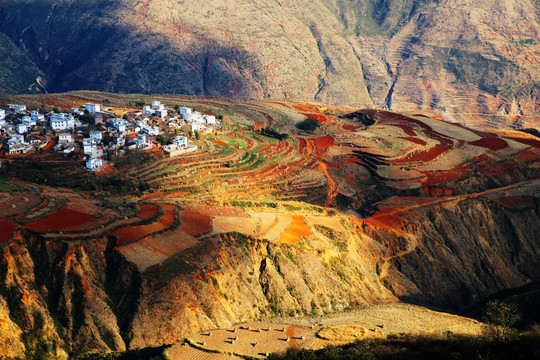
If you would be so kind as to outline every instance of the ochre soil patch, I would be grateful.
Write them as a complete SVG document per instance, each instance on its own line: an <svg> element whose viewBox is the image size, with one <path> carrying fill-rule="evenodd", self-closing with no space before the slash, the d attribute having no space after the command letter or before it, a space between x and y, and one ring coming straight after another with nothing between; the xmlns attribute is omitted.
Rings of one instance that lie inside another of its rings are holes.
<svg viewBox="0 0 540 360"><path fill-rule="evenodd" d="M485 148L496 151L496 150L500 150L505 148L508 147L508 143L504 140L500 138L486 137L488 138L483 138L469 143L472 145Z"/></svg>
<svg viewBox="0 0 540 360"><path fill-rule="evenodd" d="M328 148L334 144L334 138L331 136L321 136L323 137L319 137L310 139L314 146L316 155L321 156L326 152Z"/></svg>
<svg viewBox="0 0 540 360"><path fill-rule="evenodd" d="M0 220L0 243L2 243L11 240L13 237L13 230L17 227L17 223L10 221Z"/></svg>
<svg viewBox="0 0 540 360"><path fill-rule="evenodd" d="M304 220L304 216L294 215L292 217L293 221L291 225L281 235L277 241L277 243L293 244L301 241L302 237L311 235L311 228L306 224Z"/></svg>
<svg viewBox="0 0 540 360"><path fill-rule="evenodd" d="M159 207L157 206L158 205L145 203L140 205L140 210L138 216L140 218L144 220L149 219L156 215L158 213Z"/></svg>
<svg viewBox="0 0 540 360"><path fill-rule="evenodd" d="M199 235L212 230L212 218L206 213L201 212L193 208L188 208L182 212L181 217L181 229L187 233L191 235Z"/></svg>
<svg viewBox="0 0 540 360"><path fill-rule="evenodd" d="M83 225L91 225L91 223L95 221L95 217L89 214L70 209L66 205L58 211L44 218L39 219L26 225L25 226L31 229L42 232L65 230L72 230L85 228Z"/></svg>
<svg viewBox="0 0 540 360"><path fill-rule="evenodd" d="M124 227L114 231L110 234L118 237L118 244L120 245L142 238L151 234L168 228L174 224L175 218L175 212L176 206L169 204L157 204L164 209L164 214L154 223L146 225L136 225Z"/></svg>
<svg viewBox="0 0 540 360"><path fill-rule="evenodd" d="M192 194L188 191L179 191L181 192L177 192L165 195L165 197L180 197L185 195Z"/></svg>

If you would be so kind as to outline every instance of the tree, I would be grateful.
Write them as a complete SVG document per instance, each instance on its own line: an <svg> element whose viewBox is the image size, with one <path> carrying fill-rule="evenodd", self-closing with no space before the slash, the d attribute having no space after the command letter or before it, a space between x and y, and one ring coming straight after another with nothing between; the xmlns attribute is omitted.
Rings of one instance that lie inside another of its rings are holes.
<svg viewBox="0 0 540 360"><path fill-rule="evenodd" d="M129 120L128 114L127 113L123 115L123 119L127 121Z"/></svg>
<svg viewBox="0 0 540 360"><path fill-rule="evenodd" d="M483 319L486 324L488 324L487 333L490 336L499 341L507 341L516 337L519 333L514 327L521 318L521 314L519 313L517 304L496 300L495 300L488 303Z"/></svg>
<svg viewBox="0 0 540 360"><path fill-rule="evenodd" d="M199 131L197 130L194 131L194 132L196 140L200 140L201 136Z"/></svg>
<svg viewBox="0 0 540 360"><path fill-rule="evenodd" d="M319 126L319 124L317 120L311 118L307 118L307 119L297 125L298 128L303 130L312 131L318 128Z"/></svg>

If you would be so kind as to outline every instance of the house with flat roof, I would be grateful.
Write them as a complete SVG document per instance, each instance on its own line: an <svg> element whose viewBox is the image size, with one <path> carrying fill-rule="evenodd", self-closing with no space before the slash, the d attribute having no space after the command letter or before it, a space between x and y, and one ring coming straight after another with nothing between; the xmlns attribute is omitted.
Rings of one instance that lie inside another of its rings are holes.
<svg viewBox="0 0 540 360"><path fill-rule="evenodd" d="M97 170L101 168L103 166L104 162L101 158L89 158L86 162L86 168L89 170Z"/></svg>
<svg viewBox="0 0 540 360"><path fill-rule="evenodd" d="M31 115L30 115L32 120L36 122L41 121L45 121L45 115L40 113L38 110L33 110L32 112L31 110Z"/></svg>
<svg viewBox="0 0 540 360"><path fill-rule="evenodd" d="M49 117L50 125L53 130L67 130L69 129L73 130L75 126L75 120L73 116L69 114L64 113L60 113L58 114L54 114Z"/></svg>
<svg viewBox="0 0 540 360"><path fill-rule="evenodd" d="M91 113L96 113L101 111L101 106L100 104L88 103L84 105L87 111Z"/></svg>
<svg viewBox="0 0 540 360"><path fill-rule="evenodd" d="M16 113L23 113L27 111L26 105L22 104L8 104L8 109Z"/></svg>
<svg viewBox="0 0 540 360"><path fill-rule="evenodd" d="M115 129L120 132L125 132L127 127L127 121L121 118L114 118L109 120L109 124Z"/></svg>

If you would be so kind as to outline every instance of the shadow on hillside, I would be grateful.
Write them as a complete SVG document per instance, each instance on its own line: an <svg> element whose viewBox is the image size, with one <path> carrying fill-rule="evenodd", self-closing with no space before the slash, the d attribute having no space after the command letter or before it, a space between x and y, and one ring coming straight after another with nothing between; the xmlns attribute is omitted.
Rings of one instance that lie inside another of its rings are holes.
<svg viewBox="0 0 540 360"><path fill-rule="evenodd" d="M47 92L62 92L70 90L97 90L124 93L160 93L209 95L226 95L239 98L254 98L260 90L253 79L256 75L246 69L260 68L246 51L223 43L207 34L193 32L188 29L175 28L163 23L163 28L156 29L135 10L132 19L127 20L121 15L126 13L126 6L134 6L121 1L103 0L76 1L69 6L58 5L52 0L29 0L25 2L12 2L0 5L0 32L4 33L27 54L37 66L47 74Z"/></svg>

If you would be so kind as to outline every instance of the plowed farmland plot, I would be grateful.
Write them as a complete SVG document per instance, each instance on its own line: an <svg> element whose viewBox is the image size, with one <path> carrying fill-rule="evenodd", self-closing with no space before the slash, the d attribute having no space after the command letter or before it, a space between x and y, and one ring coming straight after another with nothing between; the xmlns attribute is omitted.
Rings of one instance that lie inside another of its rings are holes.
<svg viewBox="0 0 540 360"><path fill-rule="evenodd" d="M180 221L181 219L181 229L189 234L194 235L199 235L208 232L212 230L212 218L208 214L204 213L192 208L186 208L181 214Z"/></svg>
<svg viewBox="0 0 540 360"><path fill-rule="evenodd" d="M292 223L279 238L276 243L292 244L296 243L302 240L302 237L305 237L311 235L311 229L305 222L305 217L297 215L292 215Z"/></svg>
<svg viewBox="0 0 540 360"><path fill-rule="evenodd" d="M65 230L80 230L87 227L91 227L96 219L92 215L75 210L73 210L65 206L58 211L46 217L27 224L25 226L31 229L42 232L47 232Z"/></svg>
<svg viewBox="0 0 540 360"><path fill-rule="evenodd" d="M12 239L13 237L13 233L14 229L19 225L13 221L0 220L0 243L2 243Z"/></svg>
<svg viewBox="0 0 540 360"><path fill-rule="evenodd" d="M117 244L120 245L131 242L157 232L165 230L171 227L175 222L175 216L176 206L169 204L156 204L162 208L164 212L155 222L147 225L137 225L124 227L112 232L111 235L116 236L118 239Z"/></svg>

